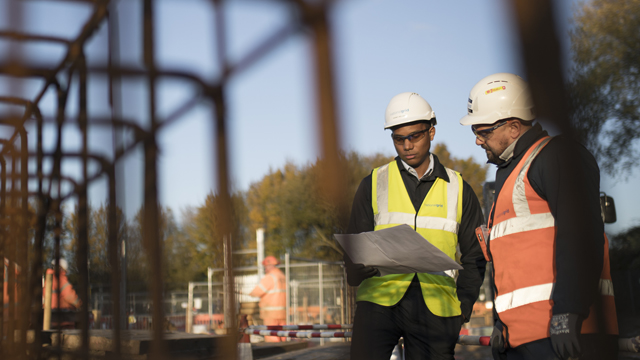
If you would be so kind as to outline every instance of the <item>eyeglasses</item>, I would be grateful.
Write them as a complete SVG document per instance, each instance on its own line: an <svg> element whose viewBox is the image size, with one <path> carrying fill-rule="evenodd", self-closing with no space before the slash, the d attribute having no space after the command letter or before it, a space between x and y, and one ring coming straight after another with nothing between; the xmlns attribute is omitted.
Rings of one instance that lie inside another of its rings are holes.
<svg viewBox="0 0 640 360"><path fill-rule="evenodd" d="M477 139L482 140L488 140L488 137L489 139L491 133L500 127L506 124L509 121L505 121L500 123L499 124L489 128L480 130L476 130L473 126L472 130Z"/></svg>
<svg viewBox="0 0 640 360"><path fill-rule="evenodd" d="M403 145L405 141L406 140L408 140L412 143L416 143L422 139L424 138L426 132L430 130L431 126L426 129L410 133L409 135L404 136L392 134L391 136L393 140L396 145Z"/></svg>

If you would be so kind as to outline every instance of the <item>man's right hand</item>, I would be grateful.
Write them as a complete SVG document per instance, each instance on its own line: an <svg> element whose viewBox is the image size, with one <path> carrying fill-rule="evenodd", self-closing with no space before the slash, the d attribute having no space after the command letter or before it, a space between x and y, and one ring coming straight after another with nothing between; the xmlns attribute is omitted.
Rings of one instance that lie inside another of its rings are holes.
<svg viewBox="0 0 640 360"><path fill-rule="evenodd" d="M360 264L354 264L346 254L344 258L347 275L347 281L350 286L358 286L365 280L371 277L376 276L380 276L380 272L377 268Z"/></svg>
<svg viewBox="0 0 640 360"><path fill-rule="evenodd" d="M496 360L502 360L506 359L505 349L505 345L504 336L502 330L502 323L498 320L495 325L490 339L490 343L492 351L493 359Z"/></svg>

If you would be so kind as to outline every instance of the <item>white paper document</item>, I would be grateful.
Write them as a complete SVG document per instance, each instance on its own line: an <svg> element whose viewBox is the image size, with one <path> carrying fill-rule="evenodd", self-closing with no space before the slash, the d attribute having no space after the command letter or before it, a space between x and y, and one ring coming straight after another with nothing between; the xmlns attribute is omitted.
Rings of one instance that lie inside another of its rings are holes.
<svg viewBox="0 0 640 360"><path fill-rule="evenodd" d="M391 228L357 234L334 234L336 239L354 263L378 268L383 276L390 274L437 272L455 269L460 270L462 266L428 241L408 225L402 225Z"/></svg>

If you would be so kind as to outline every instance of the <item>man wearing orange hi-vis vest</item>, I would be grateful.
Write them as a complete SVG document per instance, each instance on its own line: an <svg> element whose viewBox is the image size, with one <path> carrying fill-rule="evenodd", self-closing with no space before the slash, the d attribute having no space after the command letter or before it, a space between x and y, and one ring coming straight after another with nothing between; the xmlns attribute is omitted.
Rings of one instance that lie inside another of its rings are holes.
<svg viewBox="0 0 640 360"><path fill-rule="evenodd" d="M608 240L605 235L599 197L600 176L596 161L586 148L565 135L551 136L535 121L535 110L528 84L516 74L500 73L483 78L470 90L467 115L460 120L461 125L471 125L477 144L485 150L488 162L497 165L495 180L495 200L488 218L488 227L477 228L478 239L488 260L493 262L494 313L496 320L491 342L494 359L617 359L618 333L612 281L609 270Z"/></svg>
<svg viewBox="0 0 640 360"><path fill-rule="evenodd" d="M59 280L55 275L54 269L47 269L46 274L52 274L52 285L51 308L54 310L60 309L65 310L76 310L80 308L81 303L79 298L73 287L69 282L66 273L68 269L68 262L64 259L59 259ZM55 260L51 262L54 267L55 265ZM45 290L46 286L43 290L43 298Z"/></svg>
<svg viewBox="0 0 640 360"><path fill-rule="evenodd" d="M276 267L280 262L273 256L270 255L265 257L262 263L265 270L265 276L261 279L259 284L255 287L249 295L256 297L260 297L259 305L260 311L260 315L265 325L286 325L286 278L282 271ZM281 341L281 337L265 336L265 341L270 342L277 342Z"/></svg>

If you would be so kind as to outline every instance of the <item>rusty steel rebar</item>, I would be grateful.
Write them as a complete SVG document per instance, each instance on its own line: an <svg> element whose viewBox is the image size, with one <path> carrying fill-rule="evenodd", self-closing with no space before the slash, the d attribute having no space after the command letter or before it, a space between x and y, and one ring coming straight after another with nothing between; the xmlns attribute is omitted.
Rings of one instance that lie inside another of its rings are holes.
<svg viewBox="0 0 640 360"><path fill-rule="evenodd" d="M181 121L190 110L203 103L213 107L211 162L217 184L215 210L211 215L220 226L216 239L225 250L224 257L231 264L231 242L221 243L233 236L236 226L232 208L229 163L228 83L234 77L254 67L292 37L301 34L308 36L317 95L315 101L322 171L317 187L344 219L348 209L345 184L342 178L346 165L340 157L341 137L335 94L332 30L328 19L333 1L283 1L296 10L290 20L277 28L235 62L229 59L224 0L200 0L210 6L215 22L213 60L221 65L218 79L208 80L188 69L160 69L156 58L154 0L140 0L141 8L141 64L124 64L120 62L121 37L117 1L101 0L75 0L78 6L91 6L91 13L73 38L34 33L23 22L23 2L12 0L0 5L0 10L8 12L12 28L0 31L0 39L10 41L13 50L24 44L46 44L64 47L64 56L52 63L36 62L19 51L0 61L0 75L10 78L13 85L34 78L43 82L31 98L24 98L19 84L8 96L0 96L0 102L21 110L22 114L0 113L0 124L12 128L0 142L0 258L8 260L7 288L20 290L7 292L8 303L0 305L18 310L0 314L0 358L41 358L40 335L43 321L39 301L42 292L41 279L46 265L43 261L45 240L50 237L52 255L58 262L62 255L63 203L72 199L77 201L76 267L79 275L81 349L74 355L89 359L89 291L91 283L87 262L90 255L88 187L107 178L108 261L112 270L110 281L112 298L114 353L117 358L121 352L121 340L126 323L126 241L119 237L121 199L129 179L116 169L128 155L142 148L144 165L142 232L144 247L151 264L148 275L153 305L152 355L156 358L168 358L163 329L163 265L158 186L158 134L172 124ZM512 4L517 20L527 72L539 113L550 118L565 132L571 134L567 113L558 42L552 22L551 0L532 2L514 0ZM162 79L182 79L199 90L165 115L158 114L158 82ZM144 80L147 93L146 113L139 118L125 118L121 101L127 79ZM88 84L94 76L107 78L109 116L92 114ZM103 25L108 26L107 60L105 66L87 64L88 44ZM113 133L112 157L91 151L87 134L96 130ZM64 147L67 129L77 129L82 140L78 150L70 151ZM343 315L350 322L353 316L354 290L347 287L344 301L350 305ZM78 177L70 176L63 165L66 160L78 161L81 170ZM43 113L43 100L48 93L55 97L53 113ZM228 267L226 286L229 294L234 294L233 269ZM35 331L34 351L28 352L27 332L30 328ZM236 318L230 317L226 326L229 335L237 332ZM234 344L222 351L234 357L237 350ZM228 300L227 309L232 315L236 312L234 301ZM126 142L122 134L125 130L134 134ZM45 145L45 131L54 139ZM15 277L12 268L17 264L22 265ZM95 163L96 172L87 171ZM4 278L0 276L0 287L4 286ZM54 277L60 277L56 266ZM71 107L78 109L72 116ZM28 245L32 236L33 248Z"/></svg>

